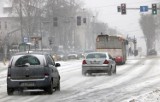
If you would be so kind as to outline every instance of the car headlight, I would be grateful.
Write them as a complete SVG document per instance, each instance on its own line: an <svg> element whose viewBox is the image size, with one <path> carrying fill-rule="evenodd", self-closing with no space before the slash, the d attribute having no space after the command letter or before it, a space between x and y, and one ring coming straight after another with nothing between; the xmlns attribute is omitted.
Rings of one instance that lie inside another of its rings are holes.
<svg viewBox="0 0 160 102"><path fill-rule="evenodd" d="M61 55L60 55L61 58L65 56Z"/></svg>

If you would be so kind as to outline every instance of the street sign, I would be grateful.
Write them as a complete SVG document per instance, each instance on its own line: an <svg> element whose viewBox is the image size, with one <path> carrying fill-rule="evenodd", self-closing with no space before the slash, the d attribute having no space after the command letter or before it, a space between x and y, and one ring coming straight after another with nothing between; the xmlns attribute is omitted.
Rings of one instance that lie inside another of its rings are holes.
<svg viewBox="0 0 160 102"><path fill-rule="evenodd" d="M148 12L148 6L140 6L140 12Z"/></svg>
<svg viewBox="0 0 160 102"><path fill-rule="evenodd" d="M24 43L28 43L28 38L26 37L24 37L23 40Z"/></svg>

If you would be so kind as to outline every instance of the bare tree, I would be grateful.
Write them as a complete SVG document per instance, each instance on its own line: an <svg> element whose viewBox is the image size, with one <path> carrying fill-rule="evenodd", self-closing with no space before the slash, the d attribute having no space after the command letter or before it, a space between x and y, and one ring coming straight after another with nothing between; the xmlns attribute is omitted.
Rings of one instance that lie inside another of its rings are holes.
<svg viewBox="0 0 160 102"><path fill-rule="evenodd" d="M154 46L156 38L156 27L155 20L154 16L147 14L149 15L141 15L140 24L144 35L146 39L145 38L146 42L146 45L148 50L154 48L155 44Z"/></svg>
<svg viewBox="0 0 160 102"><path fill-rule="evenodd" d="M33 34L38 32L39 28L38 30L39 24L39 18L42 16L43 12L43 5L45 5L45 0L11 0L12 4L12 16L19 17L19 22L22 24L20 25L23 29L23 33L22 31L23 35L22 33L23 36L27 36L29 37L33 35Z"/></svg>

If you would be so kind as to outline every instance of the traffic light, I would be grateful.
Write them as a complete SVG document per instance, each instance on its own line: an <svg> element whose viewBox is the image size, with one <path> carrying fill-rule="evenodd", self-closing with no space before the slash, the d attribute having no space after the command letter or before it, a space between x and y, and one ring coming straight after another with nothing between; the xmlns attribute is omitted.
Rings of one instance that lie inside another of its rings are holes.
<svg viewBox="0 0 160 102"><path fill-rule="evenodd" d="M121 5L121 13L122 15L126 14L126 4L124 3L122 4Z"/></svg>
<svg viewBox="0 0 160 102"><path fill-rule="evenodd" d="M155 15L157 14L157 4L152 4L152 14Z"/></svg>
<svg viewBox="0 0 160 102"><path fill-rule="evenodd" d="M137 43L137 39L135 37L133 40L134 45L135 44Z"/></svg>
<svg viewBox="0 0 160 102"><path fill-rule="evenodd" d="M59 18L55 17L53 19L53 26L56 27L58 26L58 19Z"/></svg>
<svg viewBox="0 0 160 102"><path fill-rule="evenodd" d="M52 46L53 42L50 38L49 43L50 46L51 44Z"/></svg>
<svg viewBox="0 0 160 102"><path fill-rule="evenodd" d="M120 12L121 12L121 6L117 6L117 11Z"/></svg>
<svg viewBox="0 0 160 102"><path fill-rule="evenodd" d="M35 43L35 48L38 48L39 44L38 46L38 40L36 38Z"/></svg>
<svg viewBox="0 0 160 102"><path fill-rule="evenodd" d="M86 23L86 18L83 18L83 23Z"/></svg>
<svg viewBox="0 0 160 102"><path fill-rule="evenodd" d="M80 26L81 24L81 16L77 16L77 26Z"/></svg>

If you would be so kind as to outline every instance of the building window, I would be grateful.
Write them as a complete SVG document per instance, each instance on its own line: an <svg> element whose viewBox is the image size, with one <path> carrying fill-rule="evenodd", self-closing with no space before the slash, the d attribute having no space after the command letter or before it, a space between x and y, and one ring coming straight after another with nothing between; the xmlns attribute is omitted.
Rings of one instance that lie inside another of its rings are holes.
<svg viewBox="0 0 160 102"><path fill-rule="evenodd" d="M5 22L5 29L7 29L7 22Z"/></svg>

